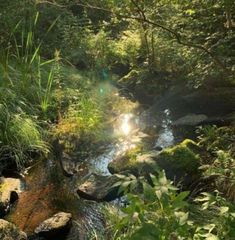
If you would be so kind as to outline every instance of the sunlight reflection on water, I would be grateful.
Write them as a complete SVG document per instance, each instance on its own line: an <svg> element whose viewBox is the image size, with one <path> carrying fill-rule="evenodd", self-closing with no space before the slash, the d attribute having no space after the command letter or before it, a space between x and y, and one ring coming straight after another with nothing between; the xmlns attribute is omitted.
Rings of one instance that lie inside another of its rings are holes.
<svg viewBox="0 0 235 240"><path fill-rule="evenodd" d="M141 141L141 138L138 138L139 129L138 126L139 121L137 116L131 113L124 113L126 114L121 114L116 120L115 124L114 125L114 130L116 137L117 135L117 139L116 143L112 144L109 145L104 153L97 157L94 157L88 161L91 162L94 167L93 171L95 171L104 175L110 175L110 174L107 167L109 163L110 162L118 156L122 155L129 150L135 148L137 144Z"/></svg>
<svg viewBox="0 0 235 240"><path fill-rule="evenodd" d="M121 127L120 127L123 134L127 136L131 132L132 128L131 123L130 125L130 121L133 116L132 114L124 114L121 124Z"/></svg>
<svg viewBox="0 0 235 240"><path fill-rule="evenodd" d="M171 127L171 122L172 124L171 117L171 113L169 109L165 109L164 114L164 118L163 118L161 126L162 128L159 132L158 137L155 144L155 147L159 147L164 148L171 146L174 144L174 136L173 131Z"/></svg>

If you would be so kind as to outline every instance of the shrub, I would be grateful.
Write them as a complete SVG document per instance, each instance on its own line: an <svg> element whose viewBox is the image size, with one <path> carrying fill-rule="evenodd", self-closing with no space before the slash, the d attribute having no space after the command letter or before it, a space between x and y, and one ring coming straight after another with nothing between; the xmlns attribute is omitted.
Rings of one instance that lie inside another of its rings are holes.
<svg viewBox="0 0 235 240"><path fill-rule="evenodd" d="M150 239L158 240L167 239L185 239L189 240L216 239L233 239L235 231L234 224L235 222L234 207L217 194L212 194L204 193L196 199L195 203L189 203L187 200L189 192L183 192L177 193L177 188L174 187L170 181L166 179L164 172L159 172L158 177L151 175L153 186L151 186L142 178L138 182L142 184L143 188L143 192L127 194L127 206L122 208L121 213L115 213L115 217L111 215L110 221L114 220L113 232L109 235L109 239L126 239L131 240Z"/></svg>

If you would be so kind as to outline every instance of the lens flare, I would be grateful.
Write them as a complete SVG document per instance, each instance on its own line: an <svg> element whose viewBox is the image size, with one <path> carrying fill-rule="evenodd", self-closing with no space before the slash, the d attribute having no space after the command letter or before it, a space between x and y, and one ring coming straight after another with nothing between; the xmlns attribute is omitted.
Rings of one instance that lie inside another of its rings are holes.
<svg viewBox="0 0 235 240"><path fill-rule="evenodd" d="M130 122L131 114L125 114L123 118L121 126L121 130L123 133L123 134L127 136L130 132L131 130L131 126L129 120Z"/></svg>

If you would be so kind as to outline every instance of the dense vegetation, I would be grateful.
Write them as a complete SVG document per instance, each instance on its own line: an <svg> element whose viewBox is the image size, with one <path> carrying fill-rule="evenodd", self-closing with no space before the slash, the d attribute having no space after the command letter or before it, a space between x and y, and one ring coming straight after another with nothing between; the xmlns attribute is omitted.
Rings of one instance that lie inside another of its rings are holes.
<svg viewBox="0 0 235 240"><path fill-rule="evenodd" d="M0 176L6 168L20 171L29 166L35 161L53 154L53 147L56 138L64 147L66 152L75 152L83 159L88 157L90 151L102 143L110 141L110 119L108 115L115 105L106 82L110 80L121 89L126 89L136 96L147 96L153 100L162 95L170 89L177 87L185 89L207 89L212 92L217 87L229 88L235 85L235 5L233 0L157 0L99 0L69 1L65 0L47 1L40 0L8 1L0 0ZM199 172L203 183L196 182L187 187L175 184L167 179L164 170L157 169L146 177L139 174L123 179L120 190L126 193L128 203L121 214L117 214L116 209L107 208L107 232L100 239L185 239L229 239L235 239L235 172L234 123L226 127L208 126L199 128L195 145L200 148L200 152L194 153L189 149L182 149L178 146L163 151L168 152L184 166ZM141 147L137 152L129 153L128 157L133 159L145 149ZM186 166L184 160L188 163L190 157L190 167Z"/></svg>

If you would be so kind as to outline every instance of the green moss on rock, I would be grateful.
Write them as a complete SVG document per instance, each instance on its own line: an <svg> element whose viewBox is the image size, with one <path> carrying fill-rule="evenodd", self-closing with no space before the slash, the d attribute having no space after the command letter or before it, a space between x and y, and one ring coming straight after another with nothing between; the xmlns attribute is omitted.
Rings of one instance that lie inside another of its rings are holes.
<svg viewBox="0 0 235 240"><path fill-rule="evenodd" d="M108 167L111 173L118 173L128 171L136 175L144 174L154 172L155 170L160 168L165 170L167 177L173 180L179 181L182 180L187 184L191 183L193 179L197 178L199 174L198 168L200 163L200 154L201 150L199 146L192 140L186 139L178 145L164 149L160 153L155 151L144 153L142 149L134 149L127 152L124 156L120 156L110 163Z"/></svg>
<svg viewBox="0 0 235 240"><path fill-rule="evenodd" d="M194 173L198 171L199 163L199 158L200 160L199 153L200 149L194 141L187 139L181 143L173 147L164 149L158 156L157 158L157 162L159 166L165 169L171 168L177 171L182 171L188 174Z"/></svg>
<svg viewBox="0 0 235 240"><path fill-rule="evenodd" d="M136 171L133 169L136 169L138 164L138 163L137 159L139 155L143 154L143 150L142 146L138 146L134 148L129 150L123 155L119 156L111 162L109 163L108 167L109 171L113 174L115 173L119 173L125 171Z"/></svg>

